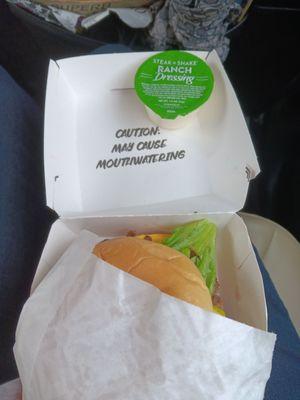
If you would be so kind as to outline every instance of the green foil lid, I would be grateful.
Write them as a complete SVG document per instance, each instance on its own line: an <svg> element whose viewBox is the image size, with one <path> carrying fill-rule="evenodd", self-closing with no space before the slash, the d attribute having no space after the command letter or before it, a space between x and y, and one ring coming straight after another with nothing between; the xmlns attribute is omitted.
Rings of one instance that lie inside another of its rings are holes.
<svg viewBox="0 0 300 400"><path fill-rule="evenodd" d="M210 96L213 89L214 81L213 73L208 65L198 57L188 52L175 50L173 51L166 51L152 56L143 63L138 69L135 76L135 89L138 96L143 103L162 118L167 119L174 119L178 116L186 116L207 101Z"/></svg>

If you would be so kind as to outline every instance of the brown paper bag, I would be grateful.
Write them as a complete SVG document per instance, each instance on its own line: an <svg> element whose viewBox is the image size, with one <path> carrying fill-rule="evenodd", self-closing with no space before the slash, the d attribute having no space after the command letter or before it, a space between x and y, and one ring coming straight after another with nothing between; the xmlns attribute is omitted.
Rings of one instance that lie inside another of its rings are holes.
<svg viewBox="0 0 300 400"><path fill-rule="evenodd" d="M71 12L79 14L83 16L87 16L98 12L106 10L108 8L134 8L147 6L153 2L153 0L113 0L109 1L105 0L33 0L33 2L47 6L51 6Z"/></svg>

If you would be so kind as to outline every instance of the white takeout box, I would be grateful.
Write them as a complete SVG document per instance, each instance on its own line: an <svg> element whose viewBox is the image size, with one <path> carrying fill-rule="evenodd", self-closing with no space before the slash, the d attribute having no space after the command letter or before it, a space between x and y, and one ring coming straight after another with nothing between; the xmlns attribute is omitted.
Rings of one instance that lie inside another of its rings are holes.
<svg viewBox="0 0 300 400"><path fill-rule="evenodd" d="M250 179L257 175L259 168L249 133L236 96L217 54L213 51L209 54L205 52L193 52L211 65L215 78L215 87L210 99L200 110L198 118L187 128L177 131L160 130L155 136L117 137L117 131L122 134L140 128L155 131L156 127L149 120L143 105L139 101L133 89L134 74L138 66L153 53L134 53L86 56L50 62L47 89L45 116L45 175L48 206L56 210L60 217L52 227L40 261L32 287L33 291L82 229L87 229L103 238L126 234L131 229L138 233L167 232L176 225L206 217L218 224L217 250L218 272L227 316L260 329L267 330L267 312L262 279L245 225L236 213L243 207ZM164 152L174 152L184 150L186 157L171 161L129 165L122 167L96 168L100 160L131 157ZM167 143L164 148L143 151L136 149L138 143L164 139ZM134 143L134 149L123 153L111 152L115 144Z"/></svg>

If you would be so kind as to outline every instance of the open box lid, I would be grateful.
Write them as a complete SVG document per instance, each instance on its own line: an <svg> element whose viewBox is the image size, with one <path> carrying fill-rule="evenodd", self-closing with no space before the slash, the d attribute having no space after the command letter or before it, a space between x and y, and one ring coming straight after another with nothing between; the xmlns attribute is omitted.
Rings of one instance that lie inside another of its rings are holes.
<svg viewBox="0 0 300 400"><path fill-rule="evenodd" d="M95 55L65 59L55 62L51 61L49 67L45 113L45 140L44 149L47 204L61 216L70 217L100 215L139 215L156 214L236 212L243 207L250 179L257 175L259 168L252 142L244 118L234 91L217 54L214 50L209 54L205 52L192 52L209 63L214 73L215 85L211 97L200 109L194 121L187 128L171 131L156 127L149 119L133 88L135 72L140 64L154 53L134 53Z"/></svg>

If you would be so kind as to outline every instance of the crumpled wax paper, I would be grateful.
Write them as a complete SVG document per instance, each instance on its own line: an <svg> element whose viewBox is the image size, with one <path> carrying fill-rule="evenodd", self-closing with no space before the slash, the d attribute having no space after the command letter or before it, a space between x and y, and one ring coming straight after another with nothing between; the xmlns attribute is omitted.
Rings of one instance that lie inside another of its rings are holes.
<svg viewBox="0 0 300 400"><path fill-rule="evenodd" d="M155 50L164 50L176 47L188 50L196 50L209 51L216 49L222 61L226 60L229 50L229 39L225 36L229 25L241 12L241 6L234 0L166 0L160 10L157 10L154 21L153 26L149 29L152 45Z"/></svg>
<svg viewBox="0 0 300 400"><path fill-rule="evenodd" d="M15 355L24 391L24 400L122 400L204 400L208 399L229 400L259 400L263 398L266 383L270 375L275 335L251 327L206 311L162 293L154 287L110 265L94 256L91 251L100 238L89 232L83 230L57 263L37 287L23 308L16 333Z"/></svg>

